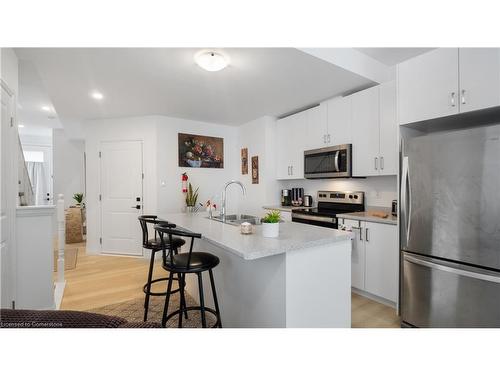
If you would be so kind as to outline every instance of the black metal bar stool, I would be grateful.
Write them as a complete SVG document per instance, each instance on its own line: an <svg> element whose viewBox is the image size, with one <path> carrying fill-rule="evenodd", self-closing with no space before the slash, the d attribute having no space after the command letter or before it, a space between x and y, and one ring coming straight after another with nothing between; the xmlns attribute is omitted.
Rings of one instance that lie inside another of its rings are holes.
<svg viewBox="0 0 500 375"><path fill-rule="evenodd" d="M145 294L144 311L144 321L147 321L150 296L165 296L168 292L152 292L151 288L154 283L170 280L166 277L152 280L153 274L154 264L157 252L162 251L163 257L166 258L166 252L171 252L178 253L178 249L186 243L183 239L176 237L172 237L171 241L165 242L163 245L158 236L156 231L153 239L149 238L148 224L153 225L160 224L165 227L175 228L175 224L159 220L156 215L143 215L138 217L142 231L142 247L151 251L150 263L147 282L143 287L143 290ZM172 293L181 292L181 287L170 292ZM180 277L174 278L180 282Z"/></svg>
<svg viewBox="0 0 500 375"><path fill-rule="evenodd" d="M162 326L165 327L168 321L173 317L178 315L178 327L182 328L182 321L183 313L194 310L200 311L201 317L202 327L206 328L206 312L213 314L216 318L216 322L212 328L218 327L222 328L220 313L212 269L218 265L220 261L218 257L212 254L204 252L193 252L194 238L201 238L201 234L195 233L157 224L155 227L159 235L161 241L165 246L177 236L191 238L189 252L179 253L169 252L169 258L164 254L163 264L163 268L170 272L162 320ZM196 273L198 280L200 306L194 306L186 307L184 296L185 280L185 276L189 273ZM181 289L181 295L180 308L169 314L168 309L169 304L173 278L173 274L179 274L182 280L179 284ZM215 309L205 307L204 302L204 297L202 275L205 270L209 272L211 287Z"/></svg>

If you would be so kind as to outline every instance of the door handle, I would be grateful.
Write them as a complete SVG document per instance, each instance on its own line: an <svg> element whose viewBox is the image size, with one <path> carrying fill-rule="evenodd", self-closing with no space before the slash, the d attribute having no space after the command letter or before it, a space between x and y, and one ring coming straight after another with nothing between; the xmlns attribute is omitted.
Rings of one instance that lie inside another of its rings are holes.
<svg viewBox="0 0 500 375"><path fill-rule="evenodd" d="M139 209L142 207L139 205L135 205L135 206L130 207L132 208Z"/></svg>
<svg viewBox="0 0 500 375"><path fill-rule="evenodd" d="M465 89L462 89L461 92L461 104L466 104L465 95Z"/></svg>
<svg viewBox="0 0 500 375"><path fill-rule="evenodd" d="M384 158L382 155L380 158L380 167L382 171L384 168Z"/></svg>
<svg viewBox="0 0 500 375"><path fill-rule="evenodd" d="M375 170L378 170L378 157L376 157L375 156L374 161Z"/></svg>
<svg viewBox="0 0 500 375"><path fill-rule="evenodd" d="M492 282L500 284L500 277L490 274L470 271L467 269L460 268L459 269L460 265L454 265L454 267L448 266L444 264L438 261L433 262L421 259L415 256L404 255L404 260L408 262L427 267L434 269L440 270L446 272L450 272L462 276L469 277L485 281Z"/></svg>
<svg viewBox="0 0 500 375"><path fill-rule="evenodd" d="M360 227L353 227L355 226L351 227L351 229L359 230L360 241L363 241L362 232L362 228Z"/></svg>

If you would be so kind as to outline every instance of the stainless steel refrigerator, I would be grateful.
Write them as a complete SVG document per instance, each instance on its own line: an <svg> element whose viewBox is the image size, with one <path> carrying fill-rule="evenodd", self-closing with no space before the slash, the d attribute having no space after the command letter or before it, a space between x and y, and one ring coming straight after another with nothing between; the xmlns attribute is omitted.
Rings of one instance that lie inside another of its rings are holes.
<svg viewBox="0 0 500 375"><path fill-rule="evenodd" d="M422 327L500 327L500 125L488 126L428 134L407 138L402 142L401 158L400 201L401 292L401 314L403 325Z"/></svg>

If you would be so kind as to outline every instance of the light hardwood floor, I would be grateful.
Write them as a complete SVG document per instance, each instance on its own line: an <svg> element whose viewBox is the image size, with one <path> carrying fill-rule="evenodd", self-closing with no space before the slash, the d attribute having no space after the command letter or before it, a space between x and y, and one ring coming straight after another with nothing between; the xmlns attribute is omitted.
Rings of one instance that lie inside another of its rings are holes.
<svg viewBox="0 0 500 375"><path fill-rule="evenodd" d="M70 247L78 247L79 251L76 269L65 271L67 281L61 308L67 310L78 310L83 311L121 302L144 296L142 288L146 280L149 266L149 260L135 257L92 255L85 254L85 243L66 245ZM399 328L399 322L395 309L352 293L352 327L359 328ZM159 264L155 268L155 277L164 277L164 272ZM154 290L159 291L166 286L160 283Z"/></svg>

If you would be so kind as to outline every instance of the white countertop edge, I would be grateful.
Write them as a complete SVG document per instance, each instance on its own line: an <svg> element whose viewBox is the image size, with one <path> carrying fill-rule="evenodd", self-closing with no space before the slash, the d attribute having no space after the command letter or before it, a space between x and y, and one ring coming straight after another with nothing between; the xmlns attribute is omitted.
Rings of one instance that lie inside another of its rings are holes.
<svg viewBox="0 0 500 375"><path fill-rule="evenodd" d="M397 218L395 219L391 218L391 214L390 213L388 218L382 218L374 216L361 216L362 213L347 213L343 214L338 214L337 217L352 220L363 221L372 222L390 225L397 225Z"/></svg>
<svg viewBox="0 0 500 375"><path fill-rule="evenodd" d="M39 206L17 206L16 209L16 215L17 217L34 216L50 216L54 214L55 214L55 206L53 205L41 205Z"/></svg>

